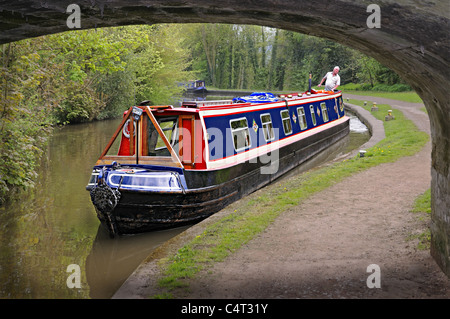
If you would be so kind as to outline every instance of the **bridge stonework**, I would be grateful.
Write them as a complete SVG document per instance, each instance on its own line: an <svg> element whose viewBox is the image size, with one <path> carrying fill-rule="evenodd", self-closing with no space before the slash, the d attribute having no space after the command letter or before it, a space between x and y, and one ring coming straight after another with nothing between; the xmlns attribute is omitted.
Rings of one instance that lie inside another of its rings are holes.
<svg viewBox="0 0 450 319"><path fill-rule="evenodd" d="M81 29L136 24L177 23L227 23L263 25L290 30L329 39L360 50L395 71L414 88L423 100L430 118L432 141L432 162L431 173L432 179L431 254L445 273L450 277L450 140L449 64L450 56L449 25L449 7L447 1L437 0L422 1L418 0L280 0L140 0L133 1L115 0L34 0L8 1L0 0L0 43L6 43L22 39L69 30L66 21L69 15L66 10L70 4L78 4L81 10ZM367 11L369 4L377 4L380 9L379 27L370 28L366 20L372 13Z"/></svg>

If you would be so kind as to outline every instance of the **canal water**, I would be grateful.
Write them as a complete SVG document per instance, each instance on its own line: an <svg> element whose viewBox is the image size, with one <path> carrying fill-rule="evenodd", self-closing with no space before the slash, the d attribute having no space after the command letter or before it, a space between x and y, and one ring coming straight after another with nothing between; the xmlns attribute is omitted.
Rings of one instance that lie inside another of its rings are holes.
<svg viewBox="0 0 450 319"><path fill-rule="evenodd" d="M112 239L108 235L101 227L85 187L90 176L92 167L119 124L120 119L68 126L55 129L38 172L39 176L35 188L21 195L19 200L0 207L0 298L38 298L42 299L65 298L110 298L120 286L144 259L158 246L183 231L186 227ZM354 149L369 139L367 128L353 115L350 124L351 130L350 143L345 145L345 149Z"/></svg>

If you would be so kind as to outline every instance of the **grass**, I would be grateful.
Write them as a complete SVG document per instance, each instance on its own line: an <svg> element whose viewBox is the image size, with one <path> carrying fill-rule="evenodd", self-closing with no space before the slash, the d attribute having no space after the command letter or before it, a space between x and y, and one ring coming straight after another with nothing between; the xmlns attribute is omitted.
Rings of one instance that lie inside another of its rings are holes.
<svg viewBox="0 0 450 319"><path fill-rule="evenodd" d="M199 271L207 269L216 262L223 260L266 228L281 213L297 205L310 196L339 182L350 175L363 171L380 164L395 161L402 157L412 155L421 149L429 139L428 135L418 130L415 125L404 117L402 112L393 109L395 120L384 122L386 138L373 147L367 150L366 156L361 158L357 156L341 162L311 170L307 172L281 182L266 187L263 192L259 192L240 201L238 209L206 228L202 233L186 244L173 256L160 260L163 275L158 283L163 292L152 298L171 298L173 292L181 293L189 288L189 279L194 277ZM378 105L379 111L373 114L383 121L388 109L392 109L390 105ZM363 101L352 100L351 103L363 106ZM369 111L371 106L366 106Z"/></svg>
<svg viewBox="0 0 450 319"><path fill-rule="evenodd" d="M428 189L428 190L417 198L416 198L412 212L416 212L419 213L421 212L426 214L429 215L431 214L431 189Z"/></svg>
<svg viewBox="0 0 450 319"><path fill-rule="evenodd" d="M423 221L427 224L430 219L431 211L431 189L429 189L416 198L413 207L411 211L419 215L419 220ZM431 241L431 234L429 228L426 228L426 230L417 234L410 235L408 239L412 240L413 239L418 239L418 243L417 248L420 250L429 250Z"/></svg>
<svg viewBox="0 0 450 319"><path fill-rule="evenodd" d="M342 87L342 92L344 96L345 93L352 94L361 96L365 96L380 97L390 99L403 101L411 103L423 103L422 99L419 96L415 91L397 92L368 91L356 90L347 89L344 87ZM234 89L230 89L230 91L241 92L248 92L253 91L249 89L245 90ZM272 93L288 93L296 91L294 90L286 90L288 91L279 92L277 91ZM313 89L317 90L321 90L324 88L315 86ZM210 87L209 90L221 90L221 89ZM255 92L265 91L263 90L256 90Z"/></svg>
<svg viewBox="0 0 450 319"><path fill-rule="evenodd" d="M343 95L345 95L345 93L357 95L362 96L368 96L385 98L390 99L403 101L411 103L423 103L422 99L419 96L415 91L401 92L388 92L366 91L361 91L349 90L343 89Z"/></svg>

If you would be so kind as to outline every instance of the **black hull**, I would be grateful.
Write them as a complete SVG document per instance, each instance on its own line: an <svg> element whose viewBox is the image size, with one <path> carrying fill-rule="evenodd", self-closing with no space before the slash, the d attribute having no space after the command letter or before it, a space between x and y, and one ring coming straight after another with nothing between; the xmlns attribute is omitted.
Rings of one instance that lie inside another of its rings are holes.
<svg viewBox="0 0 450 319"><path fill-rule="evenodd" d="M132 234L170 228L198 222L219 211L233 202L261 188L305 162L345 137L349 134L349 120L340 124L279 149L278 161L271 164L277 166L276 172L272 174L261 174L261 170L264 165L259 160L255 163L246 162L225 169L210 171L201 171L189 170L185 171L185 176L189 189L184 192L161 192L155 193L121 190L120 200L109 217L97 210L98 217L104 226L113 234Z"/></svg>
<svg viewBox="0 0 450 319"><path fill-rule="evenodd" d="M205 88L200 88L202 89L186 89L187 93L192 94L205 94L209 91Z"/></svg>

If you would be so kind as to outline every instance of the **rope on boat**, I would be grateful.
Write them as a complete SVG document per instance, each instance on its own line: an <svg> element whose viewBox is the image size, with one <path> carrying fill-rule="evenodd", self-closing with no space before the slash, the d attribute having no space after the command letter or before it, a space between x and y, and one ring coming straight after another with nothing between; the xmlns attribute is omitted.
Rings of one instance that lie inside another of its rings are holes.
<svg viewBox="0 0 450 319"><path fill-rule="evenodd" d="M119 191L111 188L106 184L100 184L93 188L90 192L91 199L94 205L97 209L103 213L111 212L116 206L119 200L121 195Z"/></svg>
<svg viewBox="0 0 450 319"><path fill-rule="evenodd" d="M100 173L98 184L90 190L90 194L91 200L94 205L97 209L100 212L106 217L107 217L111 235L113 236L117 235L117 228L114 216L113 216L112 212L120 200L121 194L117 189L113 189L103 181Z"/></svg>

